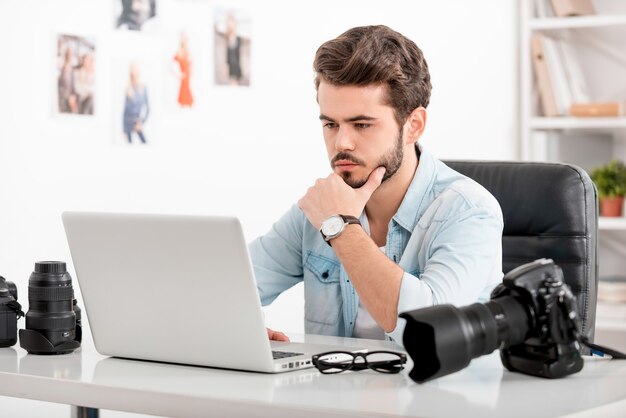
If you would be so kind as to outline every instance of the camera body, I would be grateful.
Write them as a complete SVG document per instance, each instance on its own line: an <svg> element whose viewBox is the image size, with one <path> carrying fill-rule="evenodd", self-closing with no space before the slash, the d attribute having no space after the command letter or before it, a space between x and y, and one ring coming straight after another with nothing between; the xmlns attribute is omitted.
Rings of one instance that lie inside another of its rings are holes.
<svg viewBox="0 0 626 418"><path fill-rule="evenodd" d="M414 381L423 382L455 372L467 366L472 359L490 353L499 347L503 365L509 370L549 378L557 378L580 371L584 365L580 354L579 333L580 326L575 296L564 282L562 270L549 259L540 259L518 267L506 274L502 282L492 292L490 301L458 308L452 305L438 305L403 313L399 316L407 320L403 338L405 348L414 360L414 368L409 374Z"/></svg>
<svg viewBox="0 0 626 418"><path fill-rule="evenodd" d="M5 277L0 276L0 347L9 347L14 345L17 341L17 322L20 317L24 315L21 310L21 306L17 301L17 290L13 282L6 281Z"/></svg>
<svg viewBox="0 0 626 418"><path fill-rule="evenodd" d="M580 371L583 366L578 335L580 327L575 296L564 282L562 270L550 260L540 259L517 268L508 273L501 284L496 287L491 295L491 300L496 301L512 297L527 307L530 326L525 339L522 343L500 347L501 361L508 370L542 377L557 378Z"/></svg>

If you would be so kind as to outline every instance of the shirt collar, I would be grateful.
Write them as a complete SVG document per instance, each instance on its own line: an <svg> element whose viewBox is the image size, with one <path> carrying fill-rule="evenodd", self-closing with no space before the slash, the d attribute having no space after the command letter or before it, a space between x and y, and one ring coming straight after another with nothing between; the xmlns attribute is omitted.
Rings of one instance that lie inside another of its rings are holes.
<svg viewBox="0 0 626 418"><path fill-rule="evenodd" d="M412 233L423 210L424 203L432 186L435 176L435 159L429 152L424 150L421 146L416 144L416 152L418 156L419 163L413 178L398 210L392 219L398 224L408 231Z"/></svg>

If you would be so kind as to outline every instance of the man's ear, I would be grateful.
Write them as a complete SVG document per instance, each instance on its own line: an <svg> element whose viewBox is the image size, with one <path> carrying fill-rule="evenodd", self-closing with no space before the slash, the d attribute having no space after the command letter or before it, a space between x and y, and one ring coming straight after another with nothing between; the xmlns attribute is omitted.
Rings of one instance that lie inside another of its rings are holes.
<svg viewBox="0 0 626 418"><path fill-rule="evenodd" d="M406 121L404 126L405 132L405 142L408 143L413 144L420 138L424 131L426 126L427 117L427 113L425 107L418 107L411 112L408 117Z"/></svg>

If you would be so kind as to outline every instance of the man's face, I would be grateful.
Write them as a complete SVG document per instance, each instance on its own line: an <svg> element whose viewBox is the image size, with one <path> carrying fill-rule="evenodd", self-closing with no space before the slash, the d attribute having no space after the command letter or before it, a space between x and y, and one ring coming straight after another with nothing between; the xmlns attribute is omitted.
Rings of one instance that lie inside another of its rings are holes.
<svg viewBox="0 0 626 418"><path fill-rule="evenodd" d="M392 107L383 102L385 91L384 86L334 86L322 81L318 89L318 100L320 108L320 118L323 128L323 133L332 170L341 176L347 184L354 188L358 188L365 184L371 172L378 167L383 166L387 169L382 182L393 176L401 166L404 153L404 144L402 132L398 127Z"/></svg>

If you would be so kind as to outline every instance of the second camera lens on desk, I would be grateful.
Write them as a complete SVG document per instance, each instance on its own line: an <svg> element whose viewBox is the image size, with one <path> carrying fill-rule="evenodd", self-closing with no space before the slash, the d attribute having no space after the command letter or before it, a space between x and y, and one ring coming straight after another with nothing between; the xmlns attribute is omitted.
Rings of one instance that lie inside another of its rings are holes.
<svg viewBox="0 0 626 418"><path fill-rule="evenodd" d="M80 338L77 338L77 328L72 281L64 262L54 261L35 262L35 268L29 279L29 289L28 293L29 309L26 315L26 329L20 330L20 346L32 354L65 354L73 351L80 346Z"/></svg>

